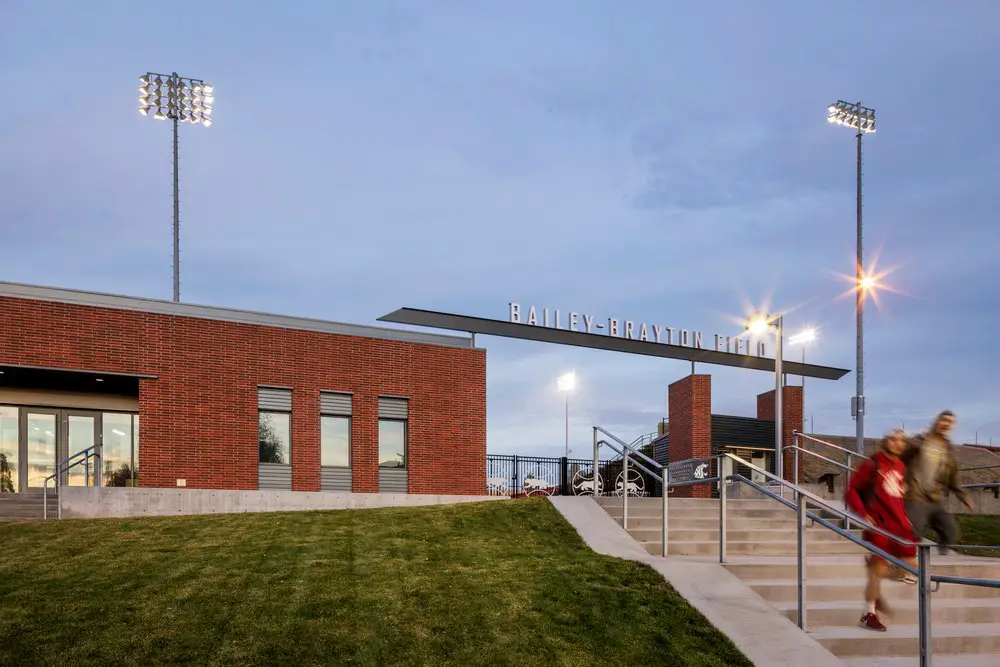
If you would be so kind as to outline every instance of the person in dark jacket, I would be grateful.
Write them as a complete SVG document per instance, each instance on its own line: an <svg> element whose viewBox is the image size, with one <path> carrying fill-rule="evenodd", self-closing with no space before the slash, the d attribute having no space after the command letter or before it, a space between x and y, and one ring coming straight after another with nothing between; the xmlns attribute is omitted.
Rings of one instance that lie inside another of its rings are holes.
<svg viewBox="0 0 1000 667"><path fill-rule="evenodd" d="M954 428L955 418L953 411L945 410L937 416L928 431L911 439L901 458L907 467L907 485L906 506L908 515L918 538L923 539L925 529L929 524L941 538L939 549L940 554L949 553L946 545L956 543L957 528L954 518L945 505L946 498L952 493L971 510L974 506L967 493L961 488L954 448L948 434Z"/></svg>
<svg viewBox="0 0 1000 667"><path fill-rule="evenodd" d="M906 468L900 457L907 447L905 436L902 431L897 429L888 434L881 443L880 450L862 463L849 479L844 500L848 508L871 525L895 536L906 543L895 540L881 533L865 529L861 538L892 556L915 566L916 547L912 545L916 540L904 503ZM880 612L890 616L891 611L881 595L881 580L890 574L889 562L873 552L866 559L868 577L865 592L866 609L859 623L862 628L883 632L887 629L879 617ZM912 584L915 579L907 580Z"/></svg>

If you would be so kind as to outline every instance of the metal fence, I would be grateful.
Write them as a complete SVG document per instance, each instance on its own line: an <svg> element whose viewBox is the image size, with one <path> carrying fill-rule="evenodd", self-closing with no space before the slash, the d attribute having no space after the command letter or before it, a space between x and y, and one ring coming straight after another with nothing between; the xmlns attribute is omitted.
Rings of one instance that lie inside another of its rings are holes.
<svg viewBox="0 0 1000 667"><path fill-rule="evenodd" d="M517 497L541 495L594 495L593 459L487 454L487 494ZM629 468L627 484L622 478L622 463L620 459L610 460L599 460L599 473L597 478L598 494L603 495L618 495L627 488L631 496L659 496L662 492L645 474L633 468Z"/></svg>

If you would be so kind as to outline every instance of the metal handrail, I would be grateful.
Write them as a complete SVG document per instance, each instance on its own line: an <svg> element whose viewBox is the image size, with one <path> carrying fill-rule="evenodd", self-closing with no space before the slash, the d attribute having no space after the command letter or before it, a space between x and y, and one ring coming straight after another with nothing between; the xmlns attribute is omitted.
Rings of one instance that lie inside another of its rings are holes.
<svg viewBox="0 0 1000 667"><path fill-rule="evenodd" d="M90 473L89 462L91 458L99 458L97 451L98 446L96 444L77 452L56 464L56 471L43 480L43 520L47 520L47 513L48 505L47 500L48 482L53 479L55 488L61 487L61 476L79 465L86 465L85 478L89 487ZM57 518L61 519L61 501L57 506ZM100 470L95 466L94 471L95 477L101 474ZM81 455L83 458L74 462L69 463Z"/></svg>
<svg viewBox="0 0 1000 667"><path fill-rule="evenodd" d="M661 483L663 482L663 477L637 461L633 460L631 464L639 468ZM605 440L600 440L597 444L606 446L610 448L614 451L623 456L625 451L629 451L628 448L619 449L616 445Z"/></svg>
<svg viewBox="0 0 1000 667"><path fill-rule="evenodd" d="M791 450L794 454L793 467L794 471L793 476L795 485L799 483L798 474L799 476L798 453L801 452L810 455L849 472L855 472L854 468L828 458L808 449L793 445L783 445L783 450ZM820 440L799 432L795 432L795 436L810 439L846 452L851 455L866 458L868 456L860 455L828 442ZM962 484L959 488L995 488L1000 487L1000 482ZM1000 465L959 469L959 472L987 469L1000 468Z"/></svg>
<svg viewBox="0 0 1000 667"><path fill-rule="evenodd" d="M801 432L794 429L793 433L793 437L802 437L807 439L838 450L855 457L862 458L867 458L867 455L860 453L854 451L843 447Z"/></svg>
<svg viewBox="0 0 1000 667"><path fill-rule="evenodd" d="M595 498L600 494L598 487L599 471L599 446L603 444L620 453L622 457L622 477L623 481L622 496L622 527L627 531L628 519L628 470L631 448L628 444L602 427L593 426L593 487ZM666 558L668 547L668 515L669 471L667 466L661 464L636 450L635 454L653 465L661 468L661 475L657 475L637 461L633 461L634 465L645 471L661 482L663 490L662 497L661 522L661 556ZM598 437L598 433L602 433L620 446L620 450L611 443Z"/></svg>
<svg viewBox="0 0 1000 667"><path fill-rule="evenodd" d="M1000 589L1000 581L993 580L930 574L930 550L933 544L924 542L914 543L882 530L862 520L856 522L872 532L881 534L898 543L917 547L917 564L915 568L834 524L830 521L808 510L808 503L813 502L834 515L849 519L850 513L832 506L814 494L767 471L751 464L730 453L723 453L709 457L715 460L721 475L713 479L699 480L695 483L719 482L720 563L726 560L726 480L738 480L746 483L768 497L796 510L797 515L798 627L806 629L805 581L806 577L805 555L806 551L805 529L807 520L820 524L901 568L917 576L918 592L918 624L920 667L930 667L931 659L930 593L938 590L941 583L948 583ZM795 504L740 474L724 477L721 473L724 458L738 462L785 487L792 488L796 500ZM1000 547L980 545L953 545L961 548L996 550ZM931 583L938 584L932 590Z"/></svg>
<svg viewBox="0 0 1000 667"><path fill-rule="evenodd" d="M603 434L615 442L631 451L633 455L641 458L653 465L663 468L661 464L640 451L632 448L632 446L603 428L598 426L592 427L598 432Z"/></svg>

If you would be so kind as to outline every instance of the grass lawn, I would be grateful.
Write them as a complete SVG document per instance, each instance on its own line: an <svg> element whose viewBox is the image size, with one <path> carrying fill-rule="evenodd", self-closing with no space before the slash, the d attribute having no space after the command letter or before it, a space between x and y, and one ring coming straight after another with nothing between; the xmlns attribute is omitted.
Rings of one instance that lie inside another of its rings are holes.
<svg viewBox="0 0 1000 667"><path fill-rule="evenodd" d="M0 525L0 665L287 665L643 665L752 667L750 662L648 566L594 554L545 498L434 507L157 518L54 521Z"/></svg>
<svg viewBox="0 0 1000 667"><path fill-rule="evenodd" d="M994 515L984 515L956 514L955 518L959 528L958 542L964 544L990 546L1000 546L1000 516ZM992 557L1000 557L1000 551L980 550L957 550L970 555ZM938 539L936 533L933 538Z"/></svg>

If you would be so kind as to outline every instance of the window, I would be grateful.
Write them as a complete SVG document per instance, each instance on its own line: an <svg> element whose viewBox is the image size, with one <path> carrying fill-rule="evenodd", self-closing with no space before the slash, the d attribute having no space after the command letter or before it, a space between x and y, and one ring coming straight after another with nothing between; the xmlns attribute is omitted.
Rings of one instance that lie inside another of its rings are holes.
<svg viewBox="0 0 1000 667"><path fill-rule="evenodd" d="M406 420L379 419L379 467L386 468L406 468Z"/></svg>
<svg viewBox="0 0 1000 667"><path fill-rule="evenodd" d="M336 467L347 468L351 466L351 434L353 394L345 392L321 391L319 397L319 406L321 418L321 467Z"/></svg>
<svg viewBox="0 0 1000 667"><path fill-rule="evenodd" d="M258 427L259 463L290 464L290 414L277 412L260 411Z"/></svg>
<svg viewBox="0 0 1000 667"><path fill-rule="evenodd" d="M350 443L351 417L322 415L321 420L321 466L332 467L350 467L351 463L350 452Z"/></svg>
<svg viewBox="0 0 1000 667"><path fill-rule="evenodd" d="M19 411L17 407L0 406L0 493L14 493L18 491L19 481L18 452L19 448Z"/></svg>
<svg viewBox="0 0 1000 667"><path fill-rule="evenodd" d="M103 473L105 486L128 487L135 486L137 477L136 467L137 451L137 426L138 416L126 413L102 413Z"/></svg>
<svg viewBox="0 0 1000 667"><path fill-rule="evenodd" d="M270 464L291 465L290 443L291 439L291 430L292 392L289 388L269 387L258 387L258 434L259 464Z"/></svg>

